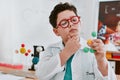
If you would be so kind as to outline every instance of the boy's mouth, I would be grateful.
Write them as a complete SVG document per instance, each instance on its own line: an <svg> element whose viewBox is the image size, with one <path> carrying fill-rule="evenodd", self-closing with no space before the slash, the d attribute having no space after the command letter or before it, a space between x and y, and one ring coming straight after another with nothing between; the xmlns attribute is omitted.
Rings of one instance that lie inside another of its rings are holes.
<svg viewBox="0 0 120 80"><path fill-rule="evenodd" d="M68 32L72 33L77 32L77 29L72 29Z"/></svg>
<svg viewBox="0 0 120 80"><path fill-rule="evenodd" d="M71 29L69 32L69 34L71 37L74 36L78 36L78 30L76 29Z"/></svg>

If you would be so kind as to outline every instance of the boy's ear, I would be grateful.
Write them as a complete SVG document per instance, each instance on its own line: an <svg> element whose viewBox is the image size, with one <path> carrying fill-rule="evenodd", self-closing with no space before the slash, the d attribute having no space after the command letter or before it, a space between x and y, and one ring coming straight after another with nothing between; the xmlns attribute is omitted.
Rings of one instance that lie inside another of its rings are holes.
<svg viewBox="0 0 120 80"><path fill-rule="evenodd" d="M53 28L53 32L58 36L59 36L59 33L57 29L55 28Z"/></svg>

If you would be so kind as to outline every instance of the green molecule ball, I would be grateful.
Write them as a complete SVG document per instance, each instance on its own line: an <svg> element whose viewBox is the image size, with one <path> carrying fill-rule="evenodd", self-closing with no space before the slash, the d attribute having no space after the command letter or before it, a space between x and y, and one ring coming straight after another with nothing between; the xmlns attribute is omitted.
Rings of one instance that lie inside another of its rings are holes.
<svg viewBox="0 0 120 80"><path fill-rule="evenodd" d="M82 50L86 53L90 52L89 51L89 48L87 47L86 47Z"/></svg>
<svg viewBox="0 0 120 80"><path fill-rule="evenodd" d="M90 52L92 53L96 53L94 52L96 51L90 48Z"/></svg>
<svg viewBox="0 0 120 80"><path fill-rule="evenodd" d="M92 37L96 37L97 35L97 33L96 32L92 32L91 36L92 34Z"/></svg>

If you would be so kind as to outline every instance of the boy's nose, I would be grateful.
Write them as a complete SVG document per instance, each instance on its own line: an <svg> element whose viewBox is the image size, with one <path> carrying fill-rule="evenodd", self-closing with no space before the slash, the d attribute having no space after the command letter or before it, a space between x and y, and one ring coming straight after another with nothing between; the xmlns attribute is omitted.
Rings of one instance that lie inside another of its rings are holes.
<svg viewBox="0 0 120 80"><path fill-rule="evenodd" d="M69 27L70 29L73 25L73 24L69 19Z"/></svg>

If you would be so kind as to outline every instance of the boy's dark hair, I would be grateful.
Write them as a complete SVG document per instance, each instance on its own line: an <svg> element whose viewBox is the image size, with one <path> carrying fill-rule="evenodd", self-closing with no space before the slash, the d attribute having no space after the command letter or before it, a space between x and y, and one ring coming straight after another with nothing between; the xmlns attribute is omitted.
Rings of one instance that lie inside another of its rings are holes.
<svg viewBox="0 0 120 80"><path fill-rule="evenodd" d="M54 27L52 28L56 28L56 27L57 23L56 25L57 21L57 17L59 13L63 11L68 10L73 11L77 16L77 10L75 6L70 4L66 2L67 3L60 3L55 6L51 13L49 17L49 20L50 24Z"/></svg>

